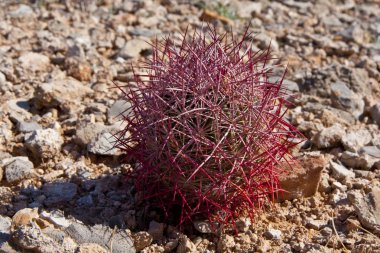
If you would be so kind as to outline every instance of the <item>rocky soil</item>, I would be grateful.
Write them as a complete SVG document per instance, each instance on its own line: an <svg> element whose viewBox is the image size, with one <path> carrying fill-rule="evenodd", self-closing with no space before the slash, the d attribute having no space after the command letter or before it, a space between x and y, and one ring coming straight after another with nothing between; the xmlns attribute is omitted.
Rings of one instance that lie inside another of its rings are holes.
<svg viewBox="0 0 380 253"><path fill-rule="evenodd" d="M287 0L281 2L228 0L224 1L174 0L87 0L65 1L52 0L20 1L7 0L0 3L0 252L179 252L380 252L380 9L378 0L301 1ZM254 49L265 49L270 43L275 55L289 67L285 86L296 94L287 116L289 121L296 125L308 139L300 148L300 167L293 175L281 179L288 193L281 195L280 201L258 215L253 224L243 217L237 222L238 234L232 231L212 232L206 221L195 221L193 226L181 232L163 220L157 212L135 205L136 197L130 183L121 176L130 167L119 162L120 152L112 147L112 134L123 127L117 115L128 108L128 103L120 99L120 92L113 82L123 86L132 79L131 63L135 64L151 54L150 48L145 42L161 36L175 36L189 27L202 27L202 19L212 23L222 32L231 28L238 35L251 22L251 31L255 33Z"/></svg>

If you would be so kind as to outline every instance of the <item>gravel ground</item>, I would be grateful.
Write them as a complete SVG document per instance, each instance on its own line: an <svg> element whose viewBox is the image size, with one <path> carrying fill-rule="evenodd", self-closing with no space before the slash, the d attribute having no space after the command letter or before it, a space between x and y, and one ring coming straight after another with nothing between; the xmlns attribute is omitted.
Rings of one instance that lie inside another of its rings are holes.
<svg viewBox="0 0 380 253"><path fill-rule="evenodd" d="M223 1L147 0L94 0L59 1L53 0L19 1L5 0L0 3L0 252L179 252L380 252L380 14L379 1L332 0L304 1L285 0L280 2L227 0ZM289 193L282 195L280 200L258 215L253 224L243 217L237 221L238 235L232 231L213 233L206 221L195 221L193 226L181 232L171 225L165 223L157 212L135 205L136 196L130 182L121 177L130 167L119 162L120 151L112 148L112 135L123 127L117 116L128 107L113 82L123 85L132 79L131 63L136 64L151 54L150 46L145 43L157 37L177 35L188 27L195 28L202 26L202 19L213 23L220 32L232 29L236 35L242 34L249 23L251 31L255 33L254 49L265 49L270 43L276 57L289 67L284 85L296 95L286 117L308 138L299 151L301 169L292 175L281 179L284 187Z"/></svg>

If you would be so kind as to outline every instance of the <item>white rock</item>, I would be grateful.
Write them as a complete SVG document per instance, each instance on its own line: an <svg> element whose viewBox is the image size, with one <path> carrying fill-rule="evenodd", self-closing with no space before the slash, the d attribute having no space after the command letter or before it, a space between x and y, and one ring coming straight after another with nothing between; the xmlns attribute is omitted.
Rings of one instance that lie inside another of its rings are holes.
<svg viewBox="0 0 380 253"><path fill-rule="evenodd" d="M347 200L347 194L346 192L342 192L339 190L334 190L334 192L330 195L329 202L331 204L334 206L345 203Z"/></svg>
<svg viewBox="0 0 380 253"><path fill-rule="evenodd" d="M235 10L236 8L237 15L241 18L252 18L252 13L260 13L262 8L262 4L260 2L244 1L233 1L231 4L231 5Z"/></svg>
<svg viewBox="0 0 380 253"><path fill-rule="evenodd" d="M337 189L342 192L346 192L348 187L347 186L342 184L342 183L336 181L332 183L332 187L333 189Z"/></svg>
<svg viewBox="0 0 380 253"><path fill-rule="evenodd" d="M345 131L341 125L339 124L334 124L333 126L326 128L322 129L313 139L313 143L319 148L331 148L336 146L340 144L341 140L345 133Z"/></svg>
<svg viewBox="0 0 380 253"><path fill-rule="evenodd" d="M7 182L11 183L15 183L28 178L35 176L34 166L32 162L26 157L18 156L20 157L15 157L3 159L0 163L0 167L4 167L5 171L5 177Z"/></svg>
<svg viewBox="0 0 380 253"><path fill-rule="evenodd" d="M69 79L59 80L55 80L48 83L44 83L37 87L34 94L34 104L39 108L43 107L50 108L58 107L63 108L67 107L67 105L76 101L81 100L84 96L93 92L89 87L85 86L80 82L74 79L70 78Z"/></svg>
<svg viewBox="0 0 380 253"><path fill-rule="evenodd" d="M116 139L111 133L102 131L104 132L99 133L96 138L92 140L90 144L88 146L88 151L94 154L103 155L116 155L120 152L119 151L118 149L114 147L114 142L115 144Z"/></svg>
<svg viewBox="0 0 380 253"><path fill-rule="evenodd" d="M51 129L39 129L41 130L36 130L32 132L25 135L25 142L26 146L33 154L37 159L46 159L50 158L60 152L62 145L64 141L61 135L57 130Z"/></svg>
<svg viewBox="0 0 380 253"><path fill-rule="evenodd" d="M344 166L339 164L332 161L330 161L330 168L332 172L333 177L338 180L342 180L347 177L355 178L355 174L354 172L349 170Z"/></svg>
<svg viewBox="0 0 380 253"><path fill-rule="evenodd" d="M148 50L152 47L145 41L140 39L133 39L128 41L127 41L123 48L122 48L118 54L121 57L125 59L138 57L143 50Z"/></svg>
<svg viewBox="0 0 380 253"><path fill-rule="evenodd" d="M50 59L47 56L40 54L32 52L28 52L19 57L19 59L20 63L23 68L34 72L35 71L47 71L47 69L50 63Z"/></svg>
<svg viewBox="0 0 380 253"><path fill-rule="evenodd" d="M355 208L355 212L356 212L361 223L366 229L372 230L376 233L380 233L380 187L372 187L371 191L365 195L358 190L354 190L349 192L348 197L351 203Z"/></svg>
<svg viewBox="0 0 380 253"><path fill-rule="evenodd" d="M360 169L369 170L373 167L378 168L380 168L380 150L378 147L374 146L365 146L360 149L358 153L355 153L347 151L343 152L340 159L344 164L352 168Z"/></svg>
<svg viewBox="0 0 380 253"><path fill-rule="evenodd" d="M342 143L345 149L352 152L357 152L360 148L369 143L372 139L371 133L366 129L359 129L361 130L354 131L350 131L342 137Z"/></svg>
<svg viewBox="0 0 380 253"><path fill-rule="evenodd" d="M269 239L276 240L280 240L282 235L282 232L280 230L274 229L269 229L263 234Z"/></svg>
<svg viewBox="0 0 380 253"><path fill-rule="evenodd" d="M66 219L62 212L58 211L54 211L50 212L46 211L44 211L40 213L40 217L41 217L48 220L54 224L54 225L65 228L69 226L71 223L72 222L67 219Z"/></svg>
<svg viewBox="0 0 380 253"><path fill-rule="evenodd" d="M315 230L320 230L322 227L327 226L327 221L323 220L315 220L311 219L307 221L306 226L309 228L311 228Z"/></svg>

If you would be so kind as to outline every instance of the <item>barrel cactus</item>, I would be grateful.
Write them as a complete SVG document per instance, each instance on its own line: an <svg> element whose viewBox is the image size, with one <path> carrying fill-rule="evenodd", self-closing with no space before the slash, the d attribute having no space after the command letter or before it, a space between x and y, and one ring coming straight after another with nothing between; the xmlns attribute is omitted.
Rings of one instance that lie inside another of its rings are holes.
<svg viewBox="0 0 380 253"><path fill-rule="evenodd" d="M139 74L135 71L133 84L122 88L124 98L132 105L123 115L126 125L125 129L118 134L117 146L124 151L126 157L135 164L129 175L134 179L136 190L142 194L143 199L160 207L169 218L173 214L173 210L180 210L179 223L201 218L224 224L232 224L238 217L247 216L252 218L254 213L275 197L280 192L279 177L282 173L290 173L294 159L290 152L298 143L300 133L283 118L287 93L282 84L282 79L273 82L271 76L276 65L270 65L272 59L270 49L254 53L250 43L250 35L246 32L238 42L230 33L219 35L213 27L201 30L196 30L189 35L186 31L178 43L168 38L152 43L152 56L139 67Z"/></svg>

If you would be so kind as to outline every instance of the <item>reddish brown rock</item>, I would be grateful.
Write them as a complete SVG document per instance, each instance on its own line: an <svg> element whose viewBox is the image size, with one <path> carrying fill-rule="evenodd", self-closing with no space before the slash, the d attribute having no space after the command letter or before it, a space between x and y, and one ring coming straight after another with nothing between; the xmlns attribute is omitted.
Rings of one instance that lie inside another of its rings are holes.
<svg viewBox="0 0 380 253"><path fill-rule="evenodd" d="M279 194L279 201L290 200L298 198L314 196L313 195L317 192L319 183L321 178L321 173L327 162L323 155L318 153L310 153L298 158L299 162L299 166L297 166L288 175L284 175L280 177L280 184L284 192Z"/></svg>

